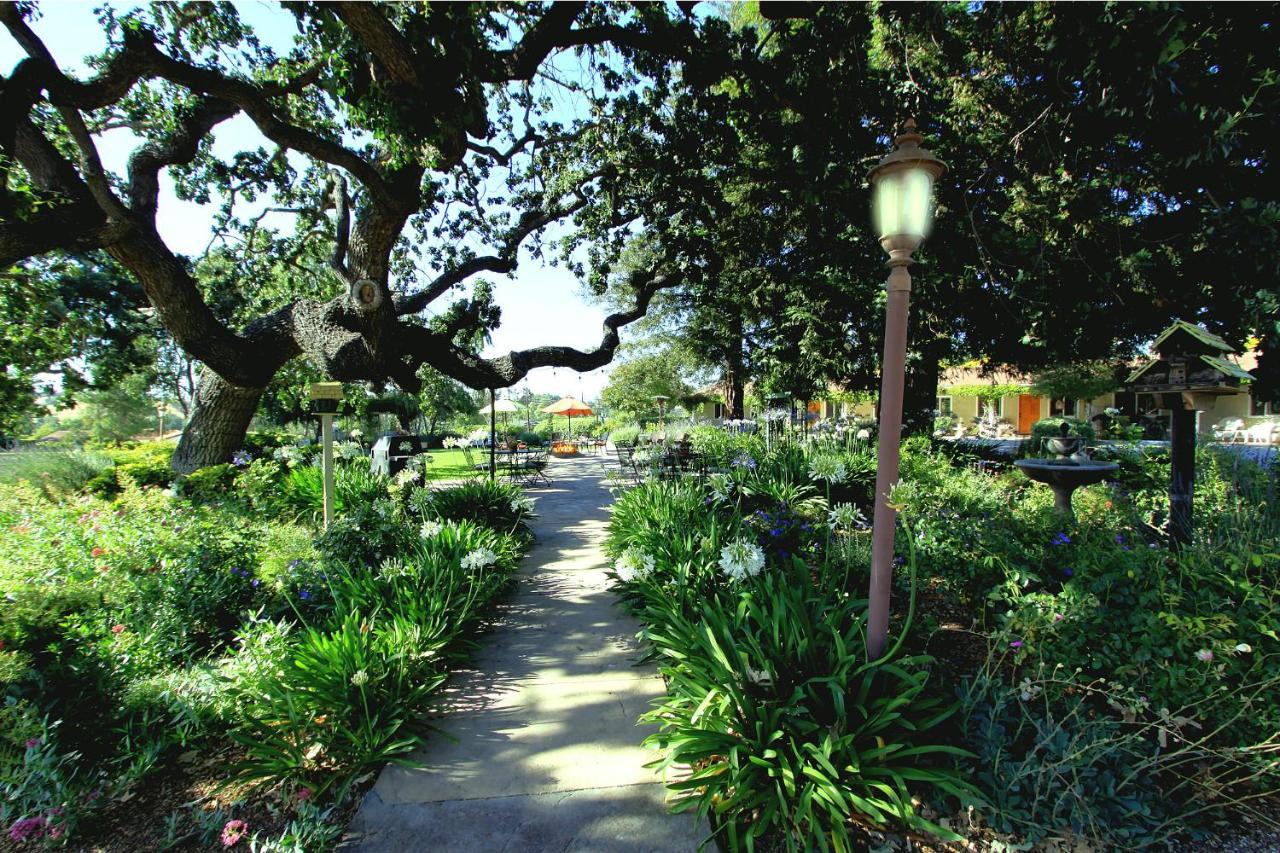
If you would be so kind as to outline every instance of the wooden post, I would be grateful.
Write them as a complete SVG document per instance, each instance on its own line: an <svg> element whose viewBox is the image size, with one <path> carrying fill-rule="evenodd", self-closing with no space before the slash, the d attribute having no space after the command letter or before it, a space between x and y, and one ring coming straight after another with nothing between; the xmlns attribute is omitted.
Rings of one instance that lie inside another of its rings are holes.
<svg viewBox="0 0 1280 853"><path fill-rule="evenodd" d="M496 480L496 392L494 388L489 388L490 404L490 457L489 472L491 481Z"/></svg>
<svg viewBox="0 0 1280 853"><path fill-rule="evenodd" d="M321 414L322 465L323 477L323 507L324 525L327 530L333 520L334 514L334 497L335 491L333 445L333 414Z"/></svg>
<svg viewBox="0 0 1280 853"><path fill-rule="evenodd" d="M1169 531L1171 548L1176 549L1192 540L1193 522L1192 518L1195 471L1196 432L1195 427L1196 414L1179 395L1169 395L1174 401L1170 431L1171 465L1169 493L1170 507Z"/></svg>

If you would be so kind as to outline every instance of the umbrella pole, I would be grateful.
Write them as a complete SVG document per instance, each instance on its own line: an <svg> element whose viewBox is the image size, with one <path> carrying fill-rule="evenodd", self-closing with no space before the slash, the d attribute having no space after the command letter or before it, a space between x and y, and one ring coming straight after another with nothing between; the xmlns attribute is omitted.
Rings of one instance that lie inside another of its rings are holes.
<svg viewBox="0 0 1280 853"><path fill-rule="evenodd" d="M489 388L490 402L490 450L489 473L491 482L496 479L496 421L495 398L495 389Z"/></svg>

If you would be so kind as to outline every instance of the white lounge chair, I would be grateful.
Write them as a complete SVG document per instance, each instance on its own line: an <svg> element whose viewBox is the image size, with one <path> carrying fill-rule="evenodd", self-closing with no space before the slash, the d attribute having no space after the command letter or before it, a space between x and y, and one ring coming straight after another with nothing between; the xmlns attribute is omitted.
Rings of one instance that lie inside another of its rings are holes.
<svg viewBox="0 0 1280 853"><path fill-rule="evenodd" d="M1270 421L1263 421L1250 426L1247 431L1247 443L1254 444L1271 444L1275 442L1278 424Z"/></svg>
<svg viewBox="0 0 1280 853"><path fill-rule="evenodd" d="M1247 441L1248 437L1243 420L1239 418L1228 418L1213 427L1213 435L1217 440L1226 442Z"/></svg>

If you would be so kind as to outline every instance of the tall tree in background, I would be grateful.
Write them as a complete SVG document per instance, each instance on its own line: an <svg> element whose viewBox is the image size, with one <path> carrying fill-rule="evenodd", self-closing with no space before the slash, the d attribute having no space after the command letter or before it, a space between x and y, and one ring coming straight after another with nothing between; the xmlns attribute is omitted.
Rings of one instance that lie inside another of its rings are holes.
<svg viewBox="0 0 1280 853"><path fill-rule="evenodd" d="M239 443L265 389L282 368L300 355L324 375L343 380L388 380L414 393L423 363L473 387L507 387L540 365L590 370L611 360L621 327L642 316L653 293L678 281L683 268L674 254L635 277L636 304L607 317L600 345L592 351L547 345L487 360L459 342L464 325L487 313L483 306L440 312L448 321L425 323L422 312L479 273L511 273L522 249L541 255L540 233L552 223L574 221L563 255L589 241L594 263L605 264L633 221L675 215L680 196L650 192L645 160L663 148L659 106L675 85L704 86L716 81L683 61L710 48L693 17L670 17L666 6L569 3L376 5L362 3L290 4L300 30L293 50L281 57L258 40L230 4L200 8L155 3L119 17L108 8L101 15L112 45L86 81L62 71L26 20L36 11L26 3L0 6L0 19L28 55L3 82L0 100L0 268L58 251L102 249L135 275L162 323L185 352L205 365L190 420L173 462L180 471L226 460ZM167 170L184 198L218 202L229 279L217 295L203 289L191 266L167 247L156 230L161 172ZM296 259L317 247L328 260L319 295L286 293L265 300L236 265ZM266 144L221 160L208 143L218 125L242 113L252 121ZM140 139L125 176L106 172L94 137L103 127L132 127ZM237 325L219 316L218 297L229 292L263 308ZM553 66L571 50L583 65L579 80L566 85ZM570 120L548 95L548 86L567 90L577 109ZM266 217L272 211L292 221L272 229ZM728 28L716 24L711 33L724 42Z"/></svg>

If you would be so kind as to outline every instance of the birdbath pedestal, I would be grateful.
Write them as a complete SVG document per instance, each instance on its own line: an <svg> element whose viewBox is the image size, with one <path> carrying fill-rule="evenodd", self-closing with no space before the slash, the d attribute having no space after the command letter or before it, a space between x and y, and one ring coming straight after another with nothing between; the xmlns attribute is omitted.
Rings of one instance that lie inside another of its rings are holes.
<svg viewBox="0 0 1280 853"><path fill-rule="evenodd" d="M1054 492L1056 508L1074 521L1072 497L1075 490L1082 486L1100 482L1118 469L1117 463L1088 460L1078 461L1070 459L1026 459L1014 461L1016 465L1031 479L1048 485Z"/></svg>

